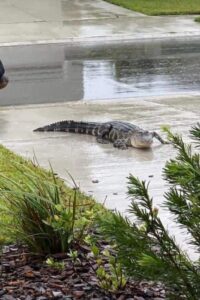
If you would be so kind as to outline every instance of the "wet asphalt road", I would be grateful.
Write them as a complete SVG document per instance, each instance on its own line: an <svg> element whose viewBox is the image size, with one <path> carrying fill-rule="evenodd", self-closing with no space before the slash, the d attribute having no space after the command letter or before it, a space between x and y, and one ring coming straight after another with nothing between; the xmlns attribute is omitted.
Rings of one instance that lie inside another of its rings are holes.
<svg viewBox="0 0 200 300"><path fill-rule="evenodd" d="M81 48L77 43L69 47L64 44L38 45L34 45L15 47L4 47L0 48L0 56L4 61L10 81L9 87L0 93L0 105L7 105L32 104L62 102L81 99L91 100L154 96L163 95L192 94L199 94L200 88L200 41L196 39L192 41L176 40L158 40L153 43L150 41L133 43L111 44L108 43L103 46L90 43Z"/></svg>

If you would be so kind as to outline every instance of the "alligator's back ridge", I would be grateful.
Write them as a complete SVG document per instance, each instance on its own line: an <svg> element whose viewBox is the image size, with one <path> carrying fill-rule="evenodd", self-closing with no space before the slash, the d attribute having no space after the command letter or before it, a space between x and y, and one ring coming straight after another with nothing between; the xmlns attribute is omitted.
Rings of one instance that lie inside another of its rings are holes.
<svg viewBox="0 0 200 300"><path fill-rule="evenodd" d="M53 131L66 132L79 133L95 135L95 129L99 127L100 123L94 122L86 122L69 120L65 120L65 121L56 122L46 126L40 127L34 130L35 131L45 132L46 131Z"/></svg>
<svg viewBox="0 0 200 300"><path fill-rule="evenodd" d="M124 132L134 131L134 130L138 132L139 131L144 131L143 129L133 124L127 122L121 121L111 121L109 122L105 122L105 124L109 124L111 125L113 129L120 130Z"/></svg>

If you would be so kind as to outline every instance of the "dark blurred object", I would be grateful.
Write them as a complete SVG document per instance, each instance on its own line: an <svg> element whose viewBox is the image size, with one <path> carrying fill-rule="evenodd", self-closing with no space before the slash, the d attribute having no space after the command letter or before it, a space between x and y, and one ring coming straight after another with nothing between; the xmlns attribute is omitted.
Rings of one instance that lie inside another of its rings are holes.
<svg viewBox="0 0 200 300"><path fill-rule="evenodd" d="M6 87L8 83L9 80L8 79L4 74L5 74L5 70L2 62L1 61L0 59L0 89L2 89Z"/></svg>

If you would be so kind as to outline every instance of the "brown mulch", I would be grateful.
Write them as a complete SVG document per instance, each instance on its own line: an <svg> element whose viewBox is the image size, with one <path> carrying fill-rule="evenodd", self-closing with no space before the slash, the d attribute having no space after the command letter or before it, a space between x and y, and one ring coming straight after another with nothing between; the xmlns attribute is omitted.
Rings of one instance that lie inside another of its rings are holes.
<svg viewBox="0 0 200 300"><path fill-rule="evenodd" d="M79 261L74 264L71 258L64 254L60 254L54 255L54 258L64 262L66 267L62 270L50 267L46 264L46 257L34 256L29 253L26 247L13 245L3 247L3 252L0 256L0 299L5 300L44 300L51 299L70 300L75 299L112 300L161 300L165 299L165 290L162 284L143 282L137 283L131 280L128 280L125 288L116 292L109 292L104 290L99 286L99 282L95 273L97 266L96 262L90 254L90 250L86 246L82 246L77 249ZM107 262L104 260L105 266Z"/></svg>

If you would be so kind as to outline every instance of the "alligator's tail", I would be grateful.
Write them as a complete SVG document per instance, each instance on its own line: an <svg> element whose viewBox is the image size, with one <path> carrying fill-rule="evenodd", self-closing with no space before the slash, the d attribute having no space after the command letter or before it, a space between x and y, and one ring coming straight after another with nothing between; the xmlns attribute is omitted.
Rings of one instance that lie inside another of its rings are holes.
<svg viewBox="0 0 200 300"><path fill-rule="evenodd" d="M67 121L62 121L50 124L43 127L40 127L34 130L36 132L55 131L62 132L66 132L79 133L86 134L97 135L98 131L98 126L99 128L100 123L92 122L82 122L70 120L65 120Z"/></svg>

